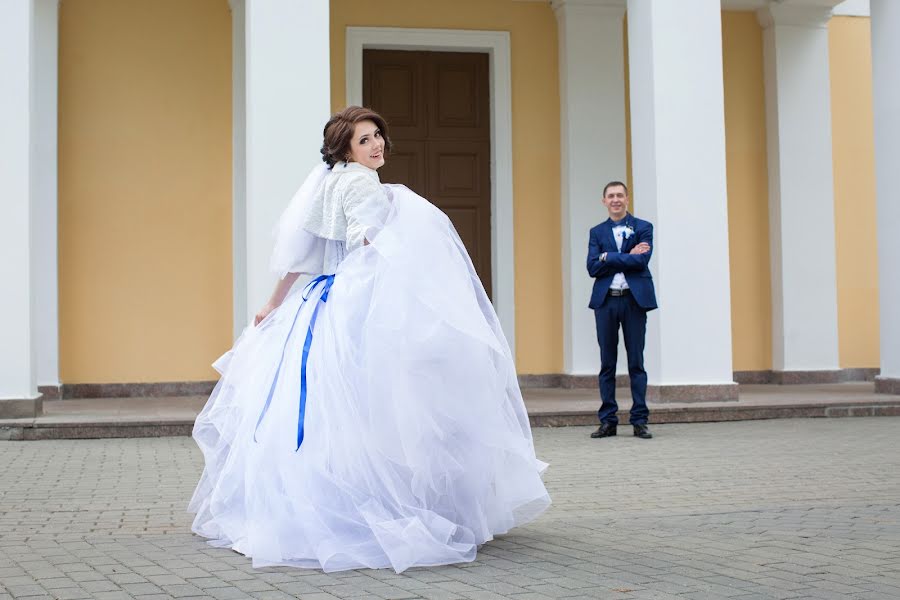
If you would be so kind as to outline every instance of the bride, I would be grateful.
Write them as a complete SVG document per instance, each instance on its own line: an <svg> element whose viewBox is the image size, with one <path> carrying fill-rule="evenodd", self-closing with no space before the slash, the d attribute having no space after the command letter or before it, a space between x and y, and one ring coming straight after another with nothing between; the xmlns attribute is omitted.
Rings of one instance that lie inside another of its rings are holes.
<svg viewBox="0 0 900 600"><path fill-rule="evenodd" d="M222 377L195 423L193 436L205 456L205 467L188 509L196 514L192 529L213 545L230 548L252 558L254 566L285 565L333 571L365 567L403 569L472 561L479 545L539 516L551 503L540 476L547 465L536 458L512 357L494 312L463 245L446 215L402 185L381 185L377 172L391 146L384 119L369 109L350 107L330 118L324 130L323 163L310 174L285 211L277 227L271 266L281 277L270 300L230 350L214 364ZM291 290L300 274L316 275L305 288Z"/></svg>

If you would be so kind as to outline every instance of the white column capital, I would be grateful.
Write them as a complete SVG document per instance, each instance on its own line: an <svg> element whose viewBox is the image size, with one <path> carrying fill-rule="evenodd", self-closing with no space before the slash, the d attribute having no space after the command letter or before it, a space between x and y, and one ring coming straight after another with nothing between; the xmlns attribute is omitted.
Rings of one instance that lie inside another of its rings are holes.
<svg viewBox="0 0 900 600"><path fill-rule="evenodd" d="M758 21L764 30L779 25L799 27L818 28L827 28L828 23L832 16L833 6L840 3L828 0L820 2L786 3L770 4L756 11Z"/></svg>
<svg viewBox="0 0 900 600"><path fill-rule="evenodd" d="M551 0L551 7L559 19L567 12L574 12L579 13L588 12L608 17L624 17L626 10L626 0Z"/></svg>

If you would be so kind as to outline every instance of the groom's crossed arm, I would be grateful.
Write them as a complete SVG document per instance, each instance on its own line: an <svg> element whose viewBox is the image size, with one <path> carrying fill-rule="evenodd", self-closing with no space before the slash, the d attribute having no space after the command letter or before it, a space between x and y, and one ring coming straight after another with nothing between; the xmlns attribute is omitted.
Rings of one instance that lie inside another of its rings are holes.
<svg viewBox="0 0 900 600"><path fill-rule="evenodd" d="M592 231L590 235L587 268L591 277L597 278L620 272L631 272L644 270L647 266L651 257L653 248L653 228L650 223L635 232L638 244L645 243L649 246L649 250L641 254L631 254L614 251L605 253L605 259L601 260L602 253L598 234Z"/></svg>

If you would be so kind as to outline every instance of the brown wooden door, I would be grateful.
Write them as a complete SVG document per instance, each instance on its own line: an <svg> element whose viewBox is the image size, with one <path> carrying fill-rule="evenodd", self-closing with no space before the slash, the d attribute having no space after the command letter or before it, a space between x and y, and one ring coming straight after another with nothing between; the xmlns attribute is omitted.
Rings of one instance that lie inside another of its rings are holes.
<svg viewBox="0 0 900 600"><path fill-rule="evenodd" d="M490 143L488 55L483 53L365 50L363 60L363 103L380 113L388 123L394 149L379 173L384 183L401 183L430 200L449 216L465 245L487 293L491 296L491 252Z"/></svg>

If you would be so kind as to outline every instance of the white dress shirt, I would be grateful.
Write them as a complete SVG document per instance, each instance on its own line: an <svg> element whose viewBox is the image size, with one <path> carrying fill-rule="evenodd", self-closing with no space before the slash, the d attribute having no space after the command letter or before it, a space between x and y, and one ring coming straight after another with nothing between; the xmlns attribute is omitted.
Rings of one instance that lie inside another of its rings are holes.
<svg viewBox="0 0 900 600"><path fill-rule="evenodd" d="M615 274L610 286L610 289L621 290L630 288L629 287L623 272L620 272ZM626 229L626 225L623 223L612 228L618 251L621 252L624 237L624 233Z"/></svg>

